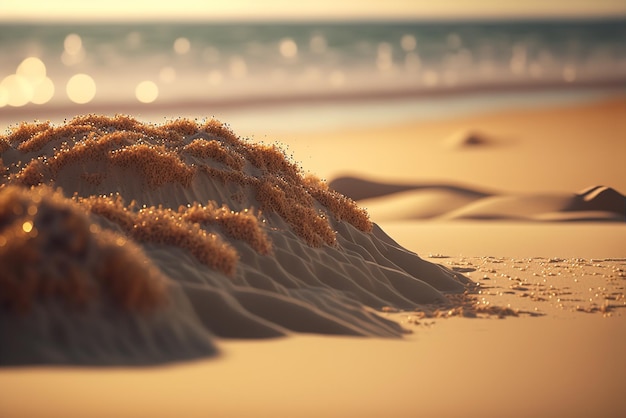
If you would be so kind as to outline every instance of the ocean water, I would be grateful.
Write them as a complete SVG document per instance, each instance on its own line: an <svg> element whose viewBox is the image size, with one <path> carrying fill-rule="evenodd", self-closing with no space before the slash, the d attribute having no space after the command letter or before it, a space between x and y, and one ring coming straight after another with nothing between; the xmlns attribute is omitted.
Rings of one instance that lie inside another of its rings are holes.
<svg viewBox="0 0 626 418"><path fill-rule="evenodd" d="M466 93L594 87L623 89L626 84L626 19L593 21L439 22L362 22L254 23L249 22L77 24L1 24L0 31L0 111L6 114L42 113L50 109L78 105L109 112L135 105L157 108L198 107L230 108L251 105L263 108L266 104L350 101L459 95Z"/></svg>

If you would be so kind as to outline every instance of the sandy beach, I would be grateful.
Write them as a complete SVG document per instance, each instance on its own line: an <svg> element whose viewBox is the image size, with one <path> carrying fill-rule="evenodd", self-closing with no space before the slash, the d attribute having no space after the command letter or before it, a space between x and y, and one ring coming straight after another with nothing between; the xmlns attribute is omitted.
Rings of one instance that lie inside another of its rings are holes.
<svg viewBox="0 0 626 418"><path fill-rule="evenodd" d="M212 122L204 125L180 120L156 127L127 118L83 117L61 126L28 125L1 138L3 178L1 192L2 260L18 278L0 282L0 416L12 417L329 416L465 417L588 416L620 417L626 413L622 399L626 318L626 178L622 160L626 152L626 97L618 94L602 100L527 109L506 109L439 119L306 132L284 129L279 132L239 133ZM23 286L20 256L55 266ZM82 269L67 286L50 284L47 275ZM114 282L106 272L106 264L128 266L129 276ZM293 160L285 159L278 148L260 144L277 142ZM51 242L70 252L47 252ZM56 193L45 185L64 188Z"/></svg>

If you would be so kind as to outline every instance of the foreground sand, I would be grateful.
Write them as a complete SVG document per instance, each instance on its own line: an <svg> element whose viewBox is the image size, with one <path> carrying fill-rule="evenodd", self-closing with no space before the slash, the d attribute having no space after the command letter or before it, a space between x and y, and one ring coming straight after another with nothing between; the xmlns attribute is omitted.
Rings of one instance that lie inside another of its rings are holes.
<svg viewBox="0 0 626 418"><path fill-rule="evenodd" d="M624 296L626 261L623 223L554 224L390 221L381 225L401 245L451 269L461 272L485 287L477 302L519 310L517 318L430 318L422 312L389 312L384 315L414 332L400 340L290 334L288 338L260 341L241 341L219 338L214 341L221 354L211 359L156 367L105 369L61 367L3 368L0 372L0 415L13 417L54 416L146 416L359 416L524 417L528 416L615 417L626 415L622 394L626 365L622 351L626 345ZM608 185L623 193L626 189L621 165L624 103L621 99L598 104L530 112L510 112L452 121L357 131L282 138L305 168L328 179L344 173L365 173L381 180L416 179L457 181L514 192L574 192L592 185ZM473 149L449 147L450 129L480 127L503 144Z"/></svg>
<svg viewBox="0 0 626 418"><path fill-rule="evenodd" d="M626 260L582 260L448 258L435 259L470 271L470 264L479 269L469 272L478 280L490 275L487 299L497 302L511 302L527 311L546 315L536 317L525 314L504 319L429 319L406 313L388 314L415 332L400 341L303 335L264 341L219 341L222 357L209 360L139 369L40 368L3 369L0 373L0 409L6 417L99 417L122 416L128 417L211 416L235 417L318 416L341 417L415 416L450 417L480 416L493 417L561 416L576 417L620 417L626 412L622 398L626 363L623 358L626 323L623 306ZM532 283L531 289L541 289L534 298L523 296L524 290L513 290L507 275ZM576 307L602 306L611 294L618 300L609 300L612 307L606 314L577 311ZM533 272L548 269L555 275L534 276ZM499 289L515 293L498 297ZM549 284L554 277L560 279L553 289ZM545 287L536 287L546 279Z"/></svg>

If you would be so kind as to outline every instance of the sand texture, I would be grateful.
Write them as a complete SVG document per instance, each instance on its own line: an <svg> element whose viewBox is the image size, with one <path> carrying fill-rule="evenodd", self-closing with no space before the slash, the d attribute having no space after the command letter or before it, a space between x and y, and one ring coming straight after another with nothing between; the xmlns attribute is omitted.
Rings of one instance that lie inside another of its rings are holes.
<svg viewBox="0 0 626 418"><path fill-rule="evenodd" d="M459 273L424 260L392 241L353 201L329 189L323 182L306 175L276 147L248 144L215 120L202 124L180 119L161 126L146 125L124 116L111 117L81 116L57 127L46 124L23 124L1 139L4 184L0 190L0 261L5 272L0 282L1 324L3 364L56 363L81 364L132 364L173 360L213 354L212 337L264 338L285 335L294 332L370 336L399 337L404 331L400 325L377 314L382 308L411 309L423 303L447 302L446 293L463 293L470 281Z"/></svg>

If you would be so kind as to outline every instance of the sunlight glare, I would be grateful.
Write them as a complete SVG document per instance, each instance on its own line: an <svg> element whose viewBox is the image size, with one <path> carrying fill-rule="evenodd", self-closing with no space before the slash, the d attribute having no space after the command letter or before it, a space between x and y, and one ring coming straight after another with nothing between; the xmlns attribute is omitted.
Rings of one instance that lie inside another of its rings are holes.
<svg viewBox="0 0 626 418"><path fill-rule="evenodd" d="M80 36L76 34L72 33L67 35L64 41L64 50L61 56L61 60L65 66L71 66L80 63L85 57L85 51L82 44L82 40Z"/></svg>
<svg viewBox="0 0 626 418"><path fill-rule="evenodd" d="M146 80L139 83L135 89L135 93L137 100L143 103L151 103L155 101L158 96L159 90L158 92L158 87L153 81Z"/></svg>
<svg viewBox="0 0 626 418"><path fill-rule="evenodd" d="M181 55L187 54L190 50L191 45L189 40L185 37L181 37L176 39L173 45L173 48L176 54Z"/></svg>
<svg viewBox="0 0 626 418"><path fill-rule="evenodd" d="M6 92L7 99L6 101L9 106L18 107L26 105L31 99L33 95L33 88L26 78L18 74L11 74L3 79L0 85Z"/></svg>
<svg viewBox="0 0 626 418"><path fill-rule="evenodd" d="M279 49L282 56L286 58L294 58L298 52L298 48L296 43L293 39L289 38L285 38L280 41L279 45Z"/></svg>
<svg viewBox="0 0 626 418"><path fill-rule="evenodd" d="M79 54L82 48L82 40L80 36L74 33L72 33L67 35L64 41L64 51L71 55L75 55Z"/></svg>
<svg viewBox="0 0 626 418"><path fill-rule="evenodd" d="M96 93L96 84L92 77L86 74L76 74L69 79L66 86L66 91L67 95L72 102L79 104L84 104L90 102L94 97Z"/></svg>
<svg viewBox="0 0 626 418"><path fill-rule="evenodd" d="M46 69L45 65L39 58L35 57L28 57L21 62L17 67L16 74L20 75L26 79L32 84L36 84L43 80L46 76Z"/></svg>

